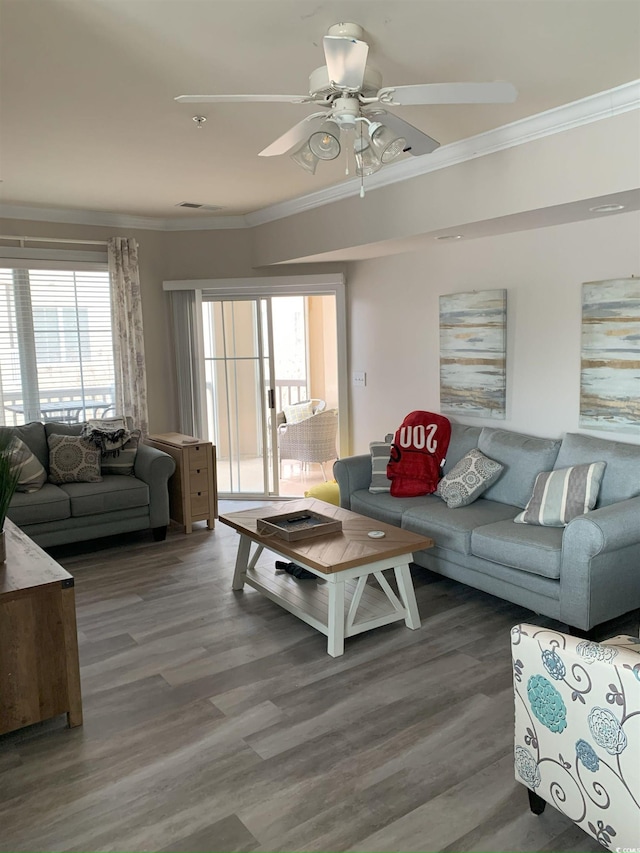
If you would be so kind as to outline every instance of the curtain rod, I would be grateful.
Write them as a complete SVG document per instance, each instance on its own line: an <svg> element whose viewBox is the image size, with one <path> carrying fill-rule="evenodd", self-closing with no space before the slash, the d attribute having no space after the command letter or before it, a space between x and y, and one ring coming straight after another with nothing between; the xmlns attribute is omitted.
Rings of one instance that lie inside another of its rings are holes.
<svg viewBox="0 0 640 853"><path fill-rule="evenodd" d="M24 242L56 243L65 244L106 246L108 241L92 240L66 239L56 238L34 237L27 237L11 235L0 235L0 240L18 241L20 244L20 248L24 248Z"/></svg>

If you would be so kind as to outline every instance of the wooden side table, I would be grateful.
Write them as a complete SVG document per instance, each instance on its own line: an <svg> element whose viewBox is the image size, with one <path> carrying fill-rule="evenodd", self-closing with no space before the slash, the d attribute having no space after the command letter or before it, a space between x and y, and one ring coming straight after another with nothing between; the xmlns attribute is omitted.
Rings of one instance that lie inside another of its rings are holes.
<svg viewBox="0 0 640 853"><path fill-rule="evenodd" d="M152 434L146 439L146 443L167 453L173 458L176 464L176 469L169 481L170 515L171 519L184 526L186 535L191 533L194 521L206 520L208 529L214 529L217 512L216 456L212 443L179 433Z"/></svg>
<svg viewBox="0 0 640 853"><path fill-rule="evenodd" d="M65 713L70 727L83 725L73 577L14 524L5 518L6 563L0 565L0 735Z"/></svg>

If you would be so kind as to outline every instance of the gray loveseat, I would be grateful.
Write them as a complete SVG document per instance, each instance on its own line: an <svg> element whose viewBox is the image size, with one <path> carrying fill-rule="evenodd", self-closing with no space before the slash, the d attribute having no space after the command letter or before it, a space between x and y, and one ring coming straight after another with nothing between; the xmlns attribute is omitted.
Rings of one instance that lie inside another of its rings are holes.
<svg viewBox="0 0 640 853"><path fill-rule="evenodd" d="M46 547L151 528L156 539L164 539L169 521L168 479L175 470L175 462L168 454L141 443L136 454L133 475L105 474L100 482L75 482L57 485L47 482L37 491L29 493L15 492L9 507L8 517L41 547ZM49 468L49 449L47 439L50 434L80 435L83 424L42 423L33 422L22 426L8 428L25 443L48 472Z"/></svg>
<svg viewBox="0 0 640 853"><path fill-rule="evenodd" d="M577 628L587 631L598 624L640 607L640 446L577 434L568 434L561 440L538 438L503 429L475 427L452 423L452 434L444 469L445 475L472 448L477 447L482 453L506 466L500 477L473 504L452 510L436 494L410 498L393 497L388 493L370 493L371 459L369 455L352 456L335 462L334 474L339 485L341 506L356 512L434 538L435 548L414 553L414 563ZM514 518L527 505L538 473L598 460L607 462L595 509L570 521L564 528L514 523Z"/></svg>

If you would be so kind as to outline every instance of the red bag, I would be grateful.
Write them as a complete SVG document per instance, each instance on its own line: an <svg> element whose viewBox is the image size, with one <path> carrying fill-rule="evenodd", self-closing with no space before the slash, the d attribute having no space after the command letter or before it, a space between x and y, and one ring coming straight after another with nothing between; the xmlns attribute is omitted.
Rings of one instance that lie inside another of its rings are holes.
<svg viewBox="0 0 640 853"><path fill-rule="evenodd" d="M444 416L424 411L414 411L405 417L402 424L396 432L391 446L390 461L387 466L387 476L391 481L390 495L398 497L410 497L433 493L436 489L441 476L441 470L449 444L451 432L451 422Z"/></svg>

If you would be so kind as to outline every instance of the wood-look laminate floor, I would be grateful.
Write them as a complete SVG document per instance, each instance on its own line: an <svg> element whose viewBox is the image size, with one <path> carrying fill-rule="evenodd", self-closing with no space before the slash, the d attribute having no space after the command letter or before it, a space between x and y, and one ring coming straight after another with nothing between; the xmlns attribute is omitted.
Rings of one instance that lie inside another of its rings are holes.
<svg viewBox="0 0 640 853"><path fill-rule="evenodd" d="M51 550L58 561L75 575L85 724L82 728L66 729L64 717L0 737L0 850L11 851L597 851L601 847L550 806L540 818L529 812L525 788L513 780L513 720L509 628L521 620L554 625L526 610L419 569L412 570L423 627L411 632L400 622L347 640L345 655L334 660L326 654L326 638L255 591L231 592L231 580L238 538L230 528L218 523L214 532L199 526L190 537L172 529L165 543L153 543L150 534L134 534L101 543ZM638 612L605 629L606 634L638 630ZM260 562L268 565L274 557L265 553Z"/></svg>

